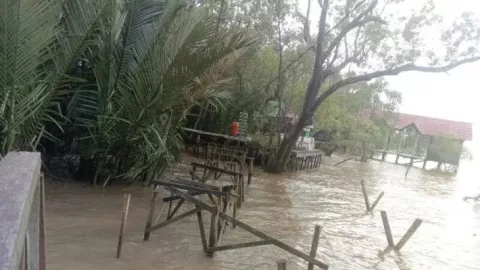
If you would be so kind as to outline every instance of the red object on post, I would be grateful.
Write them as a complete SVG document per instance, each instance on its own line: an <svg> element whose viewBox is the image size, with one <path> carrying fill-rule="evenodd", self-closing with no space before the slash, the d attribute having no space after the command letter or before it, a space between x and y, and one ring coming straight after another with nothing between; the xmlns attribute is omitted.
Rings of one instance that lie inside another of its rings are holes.
<svg viewBox="0 0 480 270"><path fill-rule="evenodd" d="M240 127L238 122L233 122L231 125L231 135L233 136L237 136L239 135L239 131Z"/></svg>

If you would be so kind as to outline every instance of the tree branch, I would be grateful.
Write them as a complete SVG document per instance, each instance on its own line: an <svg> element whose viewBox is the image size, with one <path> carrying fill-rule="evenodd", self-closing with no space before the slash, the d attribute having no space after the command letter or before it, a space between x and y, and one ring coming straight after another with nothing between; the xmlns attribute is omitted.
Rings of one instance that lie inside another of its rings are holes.
<svg viewBox="0 0 480 270"><path fill-rule="evenodd" d="M443 66L435 67L417 66L413 64L408 64L386 70L378 71L362 75L347 78L336 83L331 86L316 99L311 108L309 108L312 114L322 102L332 94L342 87L360 82L367 81L380 77L388 76L392 76L399 75L400 73L413 71L433 73L441 73L446 72L464 64L480 61L480 56L476 56Z"/></svg>
<svg viewBox="0 0 480 270"><path fill-rule="evenodd" d="M335 37L324 54L326 57L330 56L332 52L340 43L345 36L353 29L364 25L371 22L375 22L382 23L386 24L386 22L380 18L376 16L366 16L372 12L375 7L378 3L378 1L374 0L370 5L355 18L349 23L341 29L340 33ZM323 61L326 59L322 59L322 63Z"/></svg>
<svg viewBox="0 0 480 270"><path fill-rule="evenodd" d="M296 11L297 16L299 17L303 25L303 31L304 39L306 43L310 43L311 42L310 27L310 19L309 21L311 6L311 0L307 0L308 2L306 17L297 10Z"/></svg>

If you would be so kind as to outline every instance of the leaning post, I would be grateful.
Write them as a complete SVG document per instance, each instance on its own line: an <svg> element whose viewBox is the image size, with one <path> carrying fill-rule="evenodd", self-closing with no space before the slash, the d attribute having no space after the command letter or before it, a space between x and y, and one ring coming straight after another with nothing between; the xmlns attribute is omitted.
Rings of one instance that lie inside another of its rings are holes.
<svg viewBox="0 0 480 270"><path fill-rule="evenodd" d="M310 257L313 258L315 258L317 252L319 239L321 228L321 226L317 225L316 224L315 229L310 253ZM312 263L308 263L308 270L312 270L314 269L314 265Z"/></svg>
<svg viewBox="0 0 480 270"><path fill-rule="evenodd" d="M416 231L419 227L423 221L420 219L416 219L410 227L405 234L400 240L395 247L395 249L399 251L406 243Z"/></svg>
<svg viewBox="0 0 480 270"><path fill-rule="evenodd" d="M386 211L381 211L381 215L384 228L388 244L389 247L395 247L392 234L388 219L388 217Z"/></svg>
<svg viewBox="0 0 480 270"><path fill-rule="evenodd" d="M147 219L144 235L144 241L148 241L150 236L150 232L149 230L152 225L156 208L158 192L157 187L155 187L150 201L150 211L148 216Z"/></svg>

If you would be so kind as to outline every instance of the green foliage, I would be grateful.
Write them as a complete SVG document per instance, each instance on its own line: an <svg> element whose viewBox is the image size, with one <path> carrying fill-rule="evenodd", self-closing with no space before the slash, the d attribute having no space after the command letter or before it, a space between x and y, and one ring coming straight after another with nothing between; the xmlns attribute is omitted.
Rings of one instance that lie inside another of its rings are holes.
<svg viewBox="0 0 480 270"><path fill-rule="evenodd" d="M472 157L471 156L468 151L469 150L464 150L461 142L457 140L451 135L440 135L434 137L433 141L430 146L428 154L428 159L438 161L442 163L457 164L459 160L462 156L466 158Z"/></svg>
<svg viewBox="0 0 480 270"><path fill-rule="evenodd" d="M159 5L157 0L138 0L114 6L102 21L96 57L92 60L97 84L90 89L78 90L70 103L69 117L74 121L75 128L84 136L78 138L78 150L86 159L93 159L98 166L97 172L107 168L109 173L135 180L151 179L177 158L182 143L178 131L187 112L197 102L207 102L213 104L223 97L232 82L229 78L229 71L237 60L245 53L252 42L241 33L233 32L216 32L214 21L206 17L201 10L189 8L170 1L165 6Z"/></svg>
<svg viewBox="0 0 480 270"><path fill-rule="evenodd" d="M51 133L54 129L66 130L66 134L61 136L61 144L69 146L67 151L78 154L85 164L90 164L99 176L107 174L114 178L123 177L133 180L150 180L177 159L182 142L179 131L187 111L195 104L204 103L218 107L229 95L228 91L234 84L232 69L236 65L241 65L253 42L244 32L224 29L217 31L214 21L206 15L203 9L189 5L183 1L138 0L94 0L88 1L66 0L21 0L17 1L1 0L0 51L2 74L0 78L0 154L13 150L33 150L43 136L58 141ZM68 76L78 59L94 70L85 81Z"/></svg>

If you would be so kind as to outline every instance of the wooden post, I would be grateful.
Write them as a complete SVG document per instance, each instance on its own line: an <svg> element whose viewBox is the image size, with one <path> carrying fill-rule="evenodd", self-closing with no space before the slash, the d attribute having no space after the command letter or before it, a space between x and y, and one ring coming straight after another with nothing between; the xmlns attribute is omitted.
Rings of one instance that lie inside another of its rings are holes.
<svg viewBox="0 0 480 270"><path fill-rule="evenodd" d="M382 161L385 161L388 151L390 142L391 140L391 134L393 133L389 132L388 134L386 143L384 147L384 151L382 153Z"/></svg>
<svg viewBox="0 0 480 270"><path fill-rule="evenodd" d="M213 252L211 249L216 246L217 236L217 228L218 212L219 210L217 206L214 206L212 207L211 216L210 231L208 247L207 256L211 257L212 255L213 257Z"/></svg>
<svg viewBox="0 0 480 270"><path fill-rule="evenodd" d="M371 204L370 211L373 211L376 206L380 200L384 195L384 192L382 191L372 205Z"/></svg>
<svg viewBox="0 0 480 270"><path fill-rule="evenodd" d="M369 201L368 196L364 182L363 178L361 181L362 191L364 198L367 211L370 211L371 210Z"/></svg>
<svg viewBox="0 0 480 270"><path fill-rule="evenodd" d="M399 251L406 243L419 227L421 225L422 221L421 219L416 219L410 227L405 234L400 240L395 247L395 249Z"/></svg>
<svg viewBox="0 0 480 270"><path fill-rule="evenodd" d="M386 211L381 211L381 215L384 228L388 244L389 247L394 247L394 243L393 238L391 231L390 225L389 224L388 217Z"/></svg>
<svg viewBox="0 0 480 270"><path fill-rule="evenodd" d="M310 253L310 257L315 258L318 246L319 239L321 228L321 226L317 225L316 224L315 229ZM314 269L314 265L312 263L308 263L308 270L312 270Z"/></svg>
<svg viewBox="0 0 480 270"><path fill-rule="evenodd" d="M147 219L144 235L144 241L148 241L150 236L150 232L149 230L152 225L153 220L156 208L158 192L157 187L155 187L150 201L150 211L148 216Z"/></svg>
<svg viewBox="0 0 480 270"><path fill-rule="evenodd" d="M252 158L249 159L248 175L248 185L252 184L251 183L251 181L253 174L253 163L254 159Z"/></svg>
<svg viewBox="0 0 480 270"><path fill-rule="evenodd" d="M206 240L205 231L203 223L203 219L202 216L201 211L198 211L197 214L197 218L199 226L200 233L202 244L203 249L206 254L207 252L207 244ZM200 209L197 205L197 210L201 210Z"/></svg>
<svg viewBox="0 0 480 270"><path fill-rule="evenodd" d="M131 196L131 194L125 194L124 197L124 204L122 216L120 229L118 242L116 259L119 259L121 255L122 248L123 242L123 237L125 233L125 231L127 220L130 202Z"/></svg>
<svg viewBox="0 0 480 270"><path fill-rule="evenodd" d="M287 268L287 261L283 259L282 260L278 260L277 263L277 270L286 270Z"/></svg>

